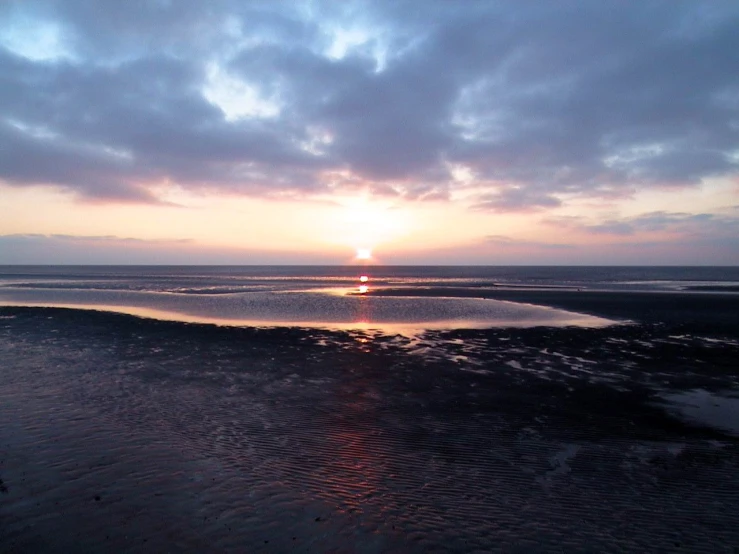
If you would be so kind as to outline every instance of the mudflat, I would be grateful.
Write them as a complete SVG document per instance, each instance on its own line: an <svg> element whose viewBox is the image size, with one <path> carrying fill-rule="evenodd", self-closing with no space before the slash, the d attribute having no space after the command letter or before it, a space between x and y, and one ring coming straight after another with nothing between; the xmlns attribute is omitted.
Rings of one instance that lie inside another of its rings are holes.
<svg viewBox="0 0 739 554"><path fill-rule="evenodd" d="M550 295L547 303L528 292L518 299L634 322L601 328L555 327L437 330L410 337L370 331L334 331L300 328L245 328L163 321L110 313L52 308L0 307L0 550L7 552L244 552L297 552L652 551L729 552L739 543L739 426L737 403L739 340L731 326L732 308L706 295L675 308L665 295L628 302L577 291Z"/></svg>
<svg viewBox="0 0 739 554"><path fill-rule="evenodd" d="M367 293L376 296L441 297L468 298L472 297L548 306L559 309L636 322L676 326L687 325L694 331L699 330L739 338L739 294L722 294L714 292L618 291L579 290L575 288L561 288L545 289L541 288L487 287L474 288L466 287L438 287L392 288L388 287Z"/></svg>

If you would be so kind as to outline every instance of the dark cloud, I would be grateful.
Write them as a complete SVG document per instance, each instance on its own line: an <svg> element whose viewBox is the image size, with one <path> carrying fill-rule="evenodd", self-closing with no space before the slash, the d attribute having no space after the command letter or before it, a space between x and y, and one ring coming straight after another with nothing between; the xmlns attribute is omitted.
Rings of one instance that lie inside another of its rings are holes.
<svg viewBox="0 0 739 554"><path fill-rule="evenodd" d="M481 196L477 204L473 205L474 209L485 211L502 212L512 212L533 211L544 208L558 207L563 203L557 198L548 194L522 187L508 187L499 192Z"/></svg>
<svg viewBox="0 0 739 554"><path fill-rule="evenodd" d="M119 159L115 156L94 148L89 144L76 144L56 139L55 135L46 136L44 130L35 131L36 136L22 131L9 123L0 123L0 165L4 179L10 183L52 185L56 185L78 193L88 200L104 199L125 202L159 203L158 199L144 188L126 180L123 176L128 172L129 161Z"/></svg>
<svg viewBox="0 0 739 554"><path fill-rule="evenodd" d="M453 188L468 186L451 178L449 166L469 166L476 187L489 189L474 202L477 208L495 211L517 211L556 207L567 197L623 195L648 186L695 186L704 178L739 174L739 5L732 1L563 2L549 3L448 2L294 3L217 1L41 1L7 2L0 9L0 45L0 179L14 185L57 185L94 199L156 202L147 185L171 181L185 187L224 189L262 196L297 195L337 191L327 174L351 172L347 186L360 181L372 191L415 199L448 197ZM206 84L216 71L236 81L229 101L252 95L252 111L242 106L242 117L233 117L207 99ZM52 25L65 56L24 56L24 26L40 28Z"/></svg>

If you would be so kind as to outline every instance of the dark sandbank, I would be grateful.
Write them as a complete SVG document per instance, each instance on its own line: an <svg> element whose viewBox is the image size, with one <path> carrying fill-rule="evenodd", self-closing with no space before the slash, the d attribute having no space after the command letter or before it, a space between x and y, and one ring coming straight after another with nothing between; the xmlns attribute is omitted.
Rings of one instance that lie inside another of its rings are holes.
<svg viewBox="0 0 739 554"><path fill-rule="evenodd" d="M570 290L531 290L498 288L482 290L470 290L453 287L422 287L416 288L389 288L373 290L367 294L382 296L424 296L475 297L543 305L566 310L609 318L679 326L688 324L693 329L700 328L704 331L722 332L739 337L739 294L711 294L683 292L641 292Z"/></svg>
<svg viewBox="0 0 739 554"><path fill-rule="evenodd" d="M733 429L680 418L665 400L665 395L694 390L709 398L737 388L739 347L735 337L704 336L706 315L672 322L668 305L654 300L644 302L647 323L600 328L548 328L433 331L414 339L373 333L291 328L239 328L149 320L118 314L49 308L0 308L0 448L0 476L8 492L0 497L0 549L5 552L103 552L119 551L278 552L662 551L721 552L739 543L739 439ZM626 309L586 292L581 309ZM576 302L568 295L559 295L562 302Z"/></svg>
<svg viewBox="0 0 739 554"><path fill-rule="evenodd" d="M688 286L684 286L684 290L704 291L719 292L739 292L739 286L733 285L692 285Z"/></svg>

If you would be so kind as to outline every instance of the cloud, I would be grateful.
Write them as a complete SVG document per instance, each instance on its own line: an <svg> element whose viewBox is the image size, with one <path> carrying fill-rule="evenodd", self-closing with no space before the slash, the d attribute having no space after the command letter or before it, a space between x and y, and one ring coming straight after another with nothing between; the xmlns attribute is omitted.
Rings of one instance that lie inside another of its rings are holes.
<svg viewBox="0 0 739 554"><path fill-rule="evenodd" d="M563 203L559 199L549 194L523 187L508 187L499 192L480 196L477 203L472 208L483 211L504 212L518 212L533 211L544 208L558 207Z"/></svg>
<svg viewBox="0 0 739 554"><path fill-rule="evenodd" d="M0 9L0 160L0 179L14 186L53 185L97 201L157 202L153 187L173 183L186 188L278 197L332 193L343 188L329 177L341 171L375 193L400 195L410 199L450 198L456 189L476 188L475 208L503 212L553 208L573 197L623 196L646 187L692 187L709 177L739 175L739 6L734 2L647 1L638 3L569 1L553 3L425 2L422 11L415 2L309 2L298 4L229 1L59 2L41 0L6 2ZM465 167L475 178L463 184L452 177L449 166Z"/></svg>
<svg viewBox="0 0 739 554"><path fill-rule="evenodd" d="M571 229L589 234L620 236L643 236L652 233L668 233L674 236L681 236L696 240L702 239L719 241L724 238L736 239L739 235L739 215L728 213L701 213L695 214L676 212L655 211L631 217L619 219L611 219L596 223L590 222L585 218L578 217L549 218L544 221L552 226Z"/></svg>
<svg viewBox="0 0 739 554"><path fill-rule="evenodd" d="M54 242L62 242L84 244L91 243L142 244L159 244L166 245L191 243L193 239L176 239L172 240L150 239L145 239L129 237L120 237L113 235L81 235L28 233L24 234L0 235L1 239L12 239L21 241L26 240L46 240Z"/></svg>
<svg viewBox="0 0 739 554"><path fill-rule="evenodd" d="M230 265L291 263L295 264L335 262L335 257L315 252L279 251L216 247L200 244L190 239L173 239L151 240L112 236L92 236L51 234L12 234L0 236L0 259L5 264L42 264L46 265L69 264L119 264L124 260L126 264L177 265Z"/></svg>
<svg viewBox="0 0 739 554"><path fill-rule="evenodd" d="M561 242L554 238L553 242L519 239L514 237L494 235L452 247L434 248L394 253L383 258L382 262L388 264L433 264L438 263L466 265L488 264L497 266L514 265L554 265L558 266L581 265L733 265L739 264L739 238L732 236L717 238L706 236L661 237L658 241L635 236L611 243L606 247L601 243L587 242Z"/></svg>
<svg viewBox="0 0 739 554"><path fill-rule="evenodd" d="M575 248L572 244L558 243L550 243L538 241L533 241L517 239L504 235L489 235L484 238L484 242L489 245L493 245L502 248L523 248L548 250L569 249Z"/></svg>

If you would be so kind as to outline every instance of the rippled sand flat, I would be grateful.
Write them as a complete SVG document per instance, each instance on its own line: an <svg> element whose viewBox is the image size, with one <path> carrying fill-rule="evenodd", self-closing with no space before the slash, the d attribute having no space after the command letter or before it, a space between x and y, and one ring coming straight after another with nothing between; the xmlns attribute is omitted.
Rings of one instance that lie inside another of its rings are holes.
<svg viewBox="0 0 739 554"><path fill-rule="evenodd" d="M664 325L631 325L598 329L550 328L432 331L413 338L370 332L336 332L295 328L245 329L146 320L122 315L57 309L1 308L0 313L0 443L1 447L0 546L8 552L294 552L656 551L729 552L739 541L739 438L729 429L681 416L669 396L699 389L719 396L737 388L739 345L732 337L707 337Z"/></svg>

